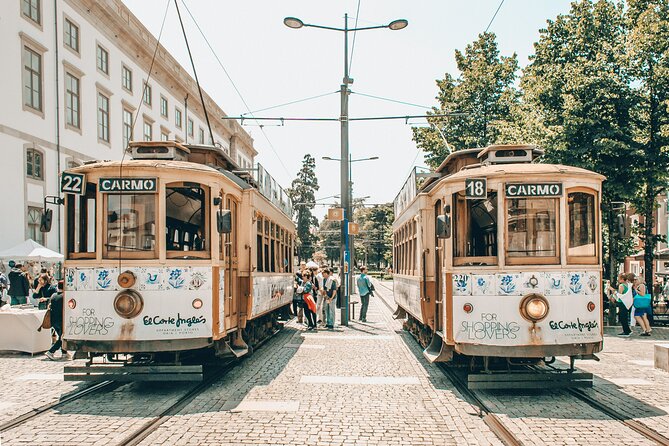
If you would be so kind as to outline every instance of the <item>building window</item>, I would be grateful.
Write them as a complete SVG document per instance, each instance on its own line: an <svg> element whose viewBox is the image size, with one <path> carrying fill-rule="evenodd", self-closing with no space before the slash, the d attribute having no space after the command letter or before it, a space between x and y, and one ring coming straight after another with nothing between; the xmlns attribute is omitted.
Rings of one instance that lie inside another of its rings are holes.
<svg viewBox="0 0 669 446"><path fill-rule="evenodd" d="M122 87L130 92L132 92L132 72L129 68L124 65L122 65Z"/></svg>
<svg viewBox="0 0 669 446"><path fill-rule="evenodd" d="M75 128L80 129L80 80L68 72L66 72L65 79L66 95L65 93L66 119L66 124Z"/></svg>
<svg viewBox="0 0 669 446"><path fill-rule="evenodd" d="M43 180L43 172L42 168L43 164L43 157L42 153L38 151L33 148L29 148L26 153L26 173L27 177L39 180Z"/></svg>
<svg viewBox="0 0 669 446"><path fill-rule="evenodd" d="M97 68L105 74L109 75L108 63L109 55L107 51L99 45L97 47Z"/></svg>
<svg viewBox="0 0 669 446"><path fill-rule="evenodd" d="M23 15L38 24L41 24L41 0L22 0L22 11Z"/></svg>
<svg viewBox="0 0 669 446"><path fill-rule="evenodd" d="M144 121L143 128L143 132L144 140L147 141L152 141L152 125L150 122Z"/></svg>
<svg viewBox="0 0 669 446"><path fill-rule="evenodd" d="M182 113L180 109L176 108L175 109L175 124L180 130L182 127Z"/></svg>
<svg viewBox="0 0 669 446"><path fill-rule="evenodd" d="M40 208L34 207L28 207L27 219L28 221L28 237L40 244L45 245L44 234L40 230L41 217L42 211Z"/></svg>
<svg viewBox="0 0 669 446"><path fill-rule="evenodd" d="M27 106L39 111L42 111L41 85L42 79L42 74L41 55L26 46L23 47L24 67L24 77L23 81L24 87L24 104Z"/></svg>
<svg viewBox="0 0 669 446"><path fill-rule="evenodd" d="M161 132L161 141L168 141L169 139L169 133L167 132Z"/></svg>
<svg viewBox="0 0 669 446"><path fill-rule="evenodd" d="M97 103L98 108L97 112L98 130L98 139L105 142L109 143L110 139L109 134L109 98L102 94L103 93L98 93L98 98Z"/></svg>
<svg viewBox="0 0 669 446"><path fill-rule="evenodd" d="M79 30L78 26L66 18L65 20L64 27L65 36L64 39L64 44L79 54Z"/></svg>
<svg viewBox="0 0 669 446"><path fill-rule="evenodd" d="M187 132L188 136L193 137L194 135L194 123L192 119L188 118L187 123Z"/></svg>
<svg viewBox="0 0 669 446"><path fill-rule="evenodd" d="M132 139L133 127L133 117L132 112L126 109L123 109L123 147L126 148L128 147L129 143Z"/></svg>
<svg viewBox="0 0 669 446"><path fill-rule="evenodd" d="M151 106L152 104L152 89L151 85L146 82L144 82L143 91L143 101L146 105Z"/></svg>
<svg viewBox="0 0 669 446"><path fill-rule="evenodd" d="M168 118L168 101L165 97L161 95L160 100L160 113L162 117L167 118Z"/></svg>
<svg viewBox="0 0 669 446"><path fill-rule="evenodd" d="M199 144L204 144L205 137L204 134L204 129L200 127L199 130Z"/></svg>

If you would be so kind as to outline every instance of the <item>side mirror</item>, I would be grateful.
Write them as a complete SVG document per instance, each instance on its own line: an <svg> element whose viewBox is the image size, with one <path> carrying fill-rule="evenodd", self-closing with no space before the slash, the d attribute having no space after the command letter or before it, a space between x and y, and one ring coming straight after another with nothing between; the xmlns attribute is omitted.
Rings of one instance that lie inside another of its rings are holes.
<svg viewBox="0 0 669 446"><path fill-rule="evenodd" d="M626 219L624 215L622 214L617 214L615 220L615 225L618 235L623 237L627 236Z"/></svg>
<svg viewBox="0 0 669 446"><path fill-rule="evenodd" d="M232 232L232 227L231 210L217 210L217 232L220 234L226 234Z"/></svg>
<svg viewBox="0 0 669 446"><path fill-rule="evenodd" d="M447 239L451 237L451 215L438 215L436 221L436 237L440 239Z"/></svg>
<svg viewBox="0 0 669 446"><path fill-rule="evenodd" d="M53 211L50 209L45 209L41 216L40 227L40 232L45 233L46 233L50 232L52 225Z"/></svg>

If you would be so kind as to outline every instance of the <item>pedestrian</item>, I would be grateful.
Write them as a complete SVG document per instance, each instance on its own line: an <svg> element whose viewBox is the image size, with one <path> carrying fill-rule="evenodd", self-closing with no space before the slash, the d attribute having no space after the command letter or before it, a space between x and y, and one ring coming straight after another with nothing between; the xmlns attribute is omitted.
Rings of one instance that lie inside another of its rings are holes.
<svg viewBox="0 0 669 446"><path fill-rule="evenodd" d="M6 275L2 272L0 272L0 307L5 306L3 305L7 304L6 297L6 293L8 289L9 285L9 281Z"/></svg>
<svg viewBox="0 0 669 446"><path fill-rule="evenodd" d="M306 263L301 261L299 270L295 274L293 299L292 306L293 315L297 317L298 323L303 323L303 304L302 293L298 291L299 287L303 285L304 279L304 274L306 270Z"/></svg>
<svg viewBox="0 0 669 446"><path fill-rule="evenodd" d="M57 292L57 289L50 283L51 279L47 273L42 273L37 279L37 283L32 297L38 301L38 307L41 309L46 309L47 301L51 296Z"/></svg>
<svg viewBox="0 0 669 446"><path fill-rule="evenodd" d="M618 336L625 337L630 337L631 331L629 324L630 323L629 310L633 304L632 286L628 281L628 276L624 273L620 273L618 276L618 290L615 289L609 285L608 288L610 302L616 306L618 310L618 315L623 331L624 332L618 334Z"/></svg>
<svg viewBox="0 0 669 446"><path fill-rule="evenodd" d="M336 280L332 276L332 272L329 268L325 268L322 273L324 281L323 289L324 305L326 324L326 328L334 330L336 305L336 295L337 285Z"/></svg>
<svg viewBox="0 0 669 446"><path fill-rule="evenodd" d="M60 349L61 351L61 359L70 360L73 358L66 350L62 348L62 336L63 314L63 281L58 281L57 292L48 299L46 298L41 298L49 302L51 326L57 338L49 350L45 354L46 357L51 360L57 360L55 352Z"/></svg>
<svg viewBox="0 0 669 446"><path fill-rule="evenodd" d="M9 294L11 302L11 305L17 305L26 304L30 291L30 284L27 275L23 270L23 265L19 263L15 263L8 275L8 278L10 283ZM13 261L9 264L13 263Z"/></svg>
<svg viewBox="0 0 669 446"><path fill-rule="evenodd" d="M318 269L312 268L312 273L315 292L314 295L317 304L316 315L317 323L323 325L325 320L324 313L324 301L325 301L323 268Z"/></svg>
<svg viewBox="0 0 669 446"><path fill-rule="evenodd" d="M361 272L357 280L358 291L361 298L361 306L359 318L360 322L367 322L366 317L370 298L373 294L374 288L367 274L367 269L364 265L360 269Z"/></svg>
<svg viewBox="0 0 669 446"><path fill-rule="evenodd" d="M645 284L641 276L635 278L631 273L627 280L633 280L633 294L635 294L633 298L634 314L634 319L641 328L642 330L641 336L650 336L652 330L649 323L648 316L651 310L651 297L647 292Z"/></svg>
<svg viewBox="0 0 669 446"><path fill-rule="evenodd" d="M316 303L312 295L314 287L311 276L311 272L307 270L303 275L303 283L301 286L302 305L304 309L304 314L307 320L308 330L312 330L316 328L316 318L315 313L316 307Z"/></svg>

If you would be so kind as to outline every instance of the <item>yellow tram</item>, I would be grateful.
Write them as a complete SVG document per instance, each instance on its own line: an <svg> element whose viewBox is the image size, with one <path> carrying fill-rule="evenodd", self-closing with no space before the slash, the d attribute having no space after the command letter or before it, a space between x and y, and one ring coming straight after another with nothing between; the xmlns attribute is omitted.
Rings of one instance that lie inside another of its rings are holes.
<svg viewBox="0 0 669 446"><path fill-rule="evenodd" d="M185 352L208 349L219 355L243 356L259 341L272 334L277 325L277 316L292 300L293 287L292 260L295 235L290 198L260 165L251 171L241 170L219 147L187 145L171 142L131 143L132 158L121 161L96 162L64 171L62 176L66 221L65 295L63 337L67 349L87 354L90 359L120 360L125 364L180 364ZM72 379L90 378L90 371L79 371Z"/></svg>
<svg viewBox="0 0 669 446"><path fill-rule="evenodd" d="M395 200L394 245L394 299L398 306L397 317L407 317L406 326L425 347L424 354L430 361L443 362L465 357L472 367L491 371L493 361L507 370L514 362L537 363L556 356L569 356L572 370L574 359L591 358L602 349L602 312L600 199L603 176L581 168L535 162L542 152L531 145L498 145L480 149L467 149L451 153L436 171L422 180L414 171Z"/></svg>

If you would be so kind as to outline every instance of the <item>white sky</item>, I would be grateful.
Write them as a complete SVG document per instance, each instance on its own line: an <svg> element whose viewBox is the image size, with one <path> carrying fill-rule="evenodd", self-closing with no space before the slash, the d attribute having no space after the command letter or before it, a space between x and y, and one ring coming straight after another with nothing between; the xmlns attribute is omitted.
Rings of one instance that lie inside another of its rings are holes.
<svg viewBox="0 0 669 446"><path fill-rule="evenodd" d="M436 81L447 72L458 77L453 50L463 48L485 30L501 0L403 0L349 0L327 1L303 0L259 1L184 0L252 111L339 90L343 75L343 33L313 28L289 29L282 23L285 16L295 16L308 23L342 28L344 12L350 15L349 26L354 27L357 6L360 2L358 27L385 24L397 18L407 18L410 26L398 32L384 29L357 32L351 65L352 91L428 106L436 105ZM369 203L392 202L413 165L423 165L423 159L411 138L411 127L402 120L389 121L351 122L350 127L350 151L354 159L378 156L380 160L353 163L354 197L370 196ZM309 153L317 159L318 198L339 194L339 166L337 162L320 160L324 156L338 158L340 151L340 123L288 122L284 127L265 121L264 133L256 126L244 127L253 137L259 154L256 159L286 188L300 167L304 154ZM489 30L496 33L501 55L517 53L521 68L526 65L539 31L551 19L569 10L569 0L506 0ZM248 111L213 56L184 7L180 5L201 85L231 117ZM172 0L123 0L152 33L157 37L167 1L171 3L161 42L189 72L190 64ZM314 100L257 113L258 117L339 117L340 102L338 93ZM349 117L425 114L421 108L387 102L352 94L349 103ZM320 220L326 209L320 205L314 211Z"/></svg>

